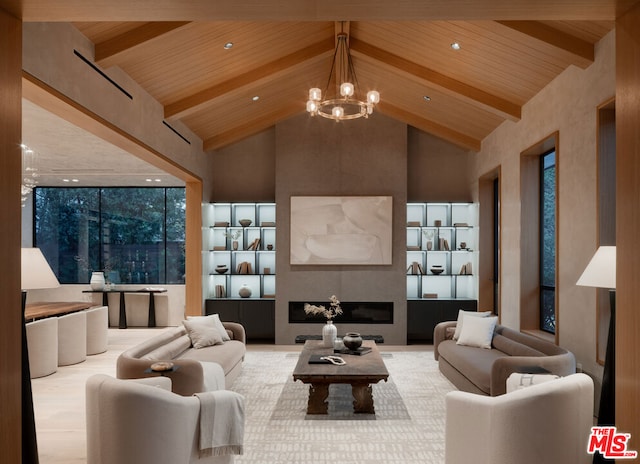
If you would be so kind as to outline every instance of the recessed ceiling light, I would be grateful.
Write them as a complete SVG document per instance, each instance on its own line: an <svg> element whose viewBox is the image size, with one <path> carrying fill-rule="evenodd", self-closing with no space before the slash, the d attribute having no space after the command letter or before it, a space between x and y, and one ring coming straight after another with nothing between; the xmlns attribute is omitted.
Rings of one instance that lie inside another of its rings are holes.
<svg viewBox="0 0 640 464"><path fill-rule="evenodd" d="M79 182L79 180L77 179L71 179L71 181L75 183Z"/></svg>
<svg viewBox="0 0 640 464"><path fill-rule="evenodd" d="M234 44L232 43L234 42L227 42L226 44L225 42L224 49L227 50L228 50L232 48Z"/></svg>
<svg viewBox="0 0 640 464"><path fill-rule="evenodd" d="M149 178L148 178L144 180L146 180L146 182L152 182L153 180Z"/></svg>
<svg viewBox="0 0 640 464"><path fill-rule="evenodd" d="M454 42L450 45L453 50L459 50L461 49L461 45L457 42Z"/></svg>
<svg viewBox="0 0 640 464"><path fill-rule="evenodd" d="M431 97L426 95L424 96L423 97L424 101L428 102L431 101Z"/></svg>
<svg viewBox="0 0 640 464"><path fill-rule="evenodd" d="M254 102L259 100L261 98L257 95L255 96L253 96L252 99Z"/></svg>
<svg viewBox="0 0 640 464"><path fill-rule="evenodd" d="M161 182L161 179L157 178L156 177L155 182Z"/></svg>
<svg viewBox="0 0 640 464"><path fill-rule="evenodd" d="M66 183L70 182L70 180L68 179L62 179L62 181Z"/></svg>

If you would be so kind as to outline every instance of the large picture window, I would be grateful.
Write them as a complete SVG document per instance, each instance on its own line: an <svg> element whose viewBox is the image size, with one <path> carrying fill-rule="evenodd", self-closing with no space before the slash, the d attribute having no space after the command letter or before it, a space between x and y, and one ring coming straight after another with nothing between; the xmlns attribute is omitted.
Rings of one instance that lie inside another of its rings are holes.
<svg viewBox="0 0 640 464"><path fill-rule="evenodd" d="M62 284L88 283L92 271L104 271L106 280L118 284L184 284L185 260L185 213L186 205L184 188L35 188L34 217L34 242L43 252Z"/></svg>

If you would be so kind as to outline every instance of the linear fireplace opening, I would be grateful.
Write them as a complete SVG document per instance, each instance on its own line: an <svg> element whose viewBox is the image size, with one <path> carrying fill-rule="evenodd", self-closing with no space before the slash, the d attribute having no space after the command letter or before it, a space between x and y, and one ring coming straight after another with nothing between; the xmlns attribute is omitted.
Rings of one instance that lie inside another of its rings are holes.
<svg viewBox="0 0 640 464"><path fill-rule="evenodd" d="M344 313L334 318L335 323L385 324L393 324L393 302L349 302L341 301L340 304ZM313 305L323 305L328 308L329 301L320 302L306 301L308 302L293 301L289 301L289 323L326 323L326 318L320 315L307 315L304 311L304 306L306 302Z"/></svg>

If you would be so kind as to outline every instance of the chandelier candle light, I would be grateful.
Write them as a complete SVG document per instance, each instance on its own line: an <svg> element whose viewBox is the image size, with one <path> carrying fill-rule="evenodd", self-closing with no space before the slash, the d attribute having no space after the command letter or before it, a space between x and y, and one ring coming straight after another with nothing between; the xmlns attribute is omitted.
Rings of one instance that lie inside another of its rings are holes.
<svg viewBox="0 0 640 464"><path fill-rule="evenodd" d="M330 296L330 305L328 309L323 305L312 305L308 303L305 303L304 310L306 314L315 315L322 315L327 319L327 323L323 328L322 334L323 344L326 347L334 347L334 342L337 336L337 329L333 323L332 319L343 312L339 301L335 295Z"/></svg>
<svg viewBox="0 0 640 464"><path fill-rule="evenodd" d="M318 88L310 88L309 93L309 99L306 106L307 111L313 116L317 115L337 121L356 119L362 117L366 118L372 113L375 106L380 100L380 93L373 89L367 92L365 101L359 100L356 95L356 88L358 84L348 44L348 34L341 31L337 36L337 43L325 92L325 96L329 96L328 89L334 81L336 86L336 94L332 97L322 100L322 91Z"/></svg>

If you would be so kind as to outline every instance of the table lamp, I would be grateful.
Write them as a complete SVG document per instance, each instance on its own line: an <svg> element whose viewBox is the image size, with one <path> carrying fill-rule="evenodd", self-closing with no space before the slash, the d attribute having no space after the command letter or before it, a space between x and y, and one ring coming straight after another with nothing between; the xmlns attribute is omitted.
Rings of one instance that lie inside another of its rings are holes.
<svg viewBox="0 0 640 464"><path fill-rule="evenodd" d="M610 301L610 319L600 399L598 418L598 425L605 426L615 426L615 298L616 276L616 246L600 246L585 269L576 285L609 289ZM597 451L594 455L594 462L607 462Z"/></svg>
<svg viewBox="0 0 640 464"><path fill-rule="evenodd" d="M24 314L26 305L26 290L58 287L60 285L56 277L39 248L21 248L21 272L22 306L23 321L22 326L22 463L39 463L38 457L32 394L26 333Z"/></svg>

